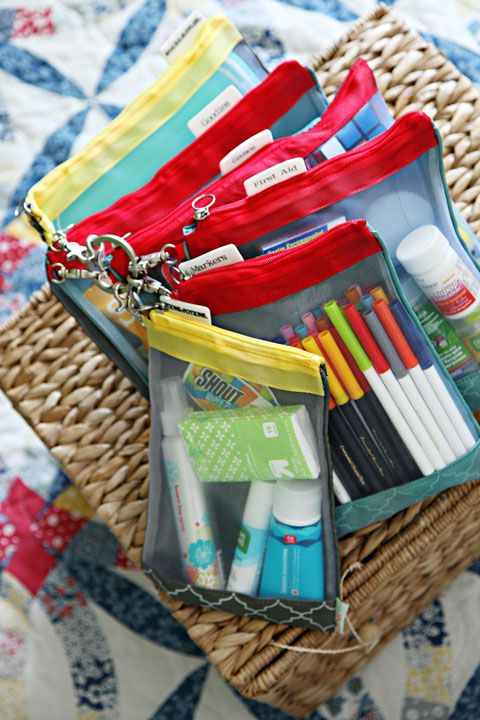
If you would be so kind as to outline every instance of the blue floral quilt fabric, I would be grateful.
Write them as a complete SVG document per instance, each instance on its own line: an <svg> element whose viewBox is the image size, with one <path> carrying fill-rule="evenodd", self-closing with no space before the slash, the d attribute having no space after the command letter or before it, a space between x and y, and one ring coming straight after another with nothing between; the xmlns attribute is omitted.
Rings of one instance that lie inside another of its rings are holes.
<svg viewBox="0 0 480 720"><path fill-rule="evenodd" d="M147 579L130 563L107 527L98 520L32 432L0 395L0 720L288 720L285 714L258 703L244 700L227 686L159 600ZM194 3L183 0L62 0L43 4L1 1L0 11L0 322L15 312L44 281L43 250L33 232L15 217L15 209L33 182L79 149L166 68L159 48L182 17L197 7L207 14L224 10L270 67L289 56L303 60L334 42L354 19L376 7L373 0L200 0ZM480 563L465 573L374 660L360 676L353 677L335 697L311 716L311 720L473 720L480 717ZM471 0L387 1L413 25L437 45L475 82L480 81L480 4Z"/></svg>

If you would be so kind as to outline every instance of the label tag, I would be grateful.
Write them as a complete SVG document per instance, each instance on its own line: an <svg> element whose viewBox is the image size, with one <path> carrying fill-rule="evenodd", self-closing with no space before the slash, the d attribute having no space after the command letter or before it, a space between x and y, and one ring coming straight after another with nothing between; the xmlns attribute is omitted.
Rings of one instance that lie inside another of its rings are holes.
<svg viewBox="0 0 480 720"><path fill-rule="evenodd" d="M244 185L247 196L252 196L266 189L305 172L307 170L304 159L300 157L284 161L256 174L244 181Z"/></svg>
<svg viewBox="0 0 480 720"><path fill-rule="evenodd" d="M266 129L252 136L237 146L220 160L220 170L222 175L226 175L244 162L262 148L273 142L273 137L270 130Z"/></svg>
<svg viewBox="0 0 480 720"><path fill-rule="evenodd" d="M188 303L171 298L168 296L161 296L160 301L167 309L182 315L191 317L211 324L211 315L209 307Z"/></svg>
<svg viewBox="0 0 480 720"><path fill-rule="evenodd" d="M345 623L349 608L349 605L338 598L336 600L336 624L337 632L341 635L345 634Z"/></svg>
<svg viewBox="0 0 480 720"><path fill-rule="evenodd" d="M236 246L231 243L208 252L190 260L183 261L178 267L181 272L187 272L194 275L214 268L230 265L244 260Z"/></svg>
<svg viewBox="0 0 480 720"><path fill-rule="evenodd" d="M193 42L195 34L201 23L207 19L200 11L196 10L189 14L176 30L171 34L161 47L160 51L167 60L171 63L187 50Z"/></svg>
<svg viewBox="0 0 480 720"><path fill-rule="evenodd" d="M242 95L235 86L231 85L226 88L200 111L186 123L189 129L197 138L206 130L230 110L238 101L242 99Z"/></svg>

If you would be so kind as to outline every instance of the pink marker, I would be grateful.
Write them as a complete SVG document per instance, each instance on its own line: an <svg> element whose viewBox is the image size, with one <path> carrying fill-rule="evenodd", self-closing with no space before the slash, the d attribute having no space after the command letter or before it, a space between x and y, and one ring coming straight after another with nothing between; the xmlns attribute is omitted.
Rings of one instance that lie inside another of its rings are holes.
<svg viewBox="0 0 480 720"><path fill-rule="evenodd" d="M288 344L290 340L295 334L293 327L291 324L284 324L280 329L280 333Z"/></svg>
<svg viewBox="0 0 480 720"><path fill-rule="evenodd" d="M316 324L316 319L312 312L308 312L301 316L302 321L308 329L309 333L318 332Z"/></svg>

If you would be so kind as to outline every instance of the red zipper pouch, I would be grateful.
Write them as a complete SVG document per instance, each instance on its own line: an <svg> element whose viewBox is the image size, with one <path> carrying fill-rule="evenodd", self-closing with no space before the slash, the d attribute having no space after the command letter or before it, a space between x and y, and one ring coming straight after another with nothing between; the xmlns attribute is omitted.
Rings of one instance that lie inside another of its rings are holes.
<svg viewBox="0 0 480 720"><path fill-rule="evenodd" d="M178 299L193 308L201 305L210 309L213 323L225 329L246 335L278 341L279 329L287 323L301 334L290 343L305 347L305 337L311 338L326 359L331 396L336 403L331 408L331 430L330 439L336 483L340 485L341 506L337 508L337 523L341 535L370 523L372 518L381 519L450 486L476 477L475 464L479 456L478 428L454 384L431 350L428 340L406 300L386 249L379 237L372 233L364 220L354 220L335 227L295 247L198 274L180 283L171 300L173 307ZM418 415L424 430L418 435L417 408L409 393L407 404L395 405L393 412L385 401L385 388L391 394L391 376L403 377L406 371L401 361L390 358L384 349L351 325L372 367L368 367L341 331L329 330L353 375L353 381L329 345L318 325L329 313L327 304L335 299L344 318L351 318L352 306L345 303L345 293L352 285L365 291L380 286L389 301L398 301L419 335L424 354L428 352L455 408L455 427L462 423L471 439L459 452L447 451L431 430L436 418L427 423L424 416ZM405 422L413 433L416 445L404 427ZM301 323L309 312L309 327ZM336 385L332 381L332 368L337 380ZM366 425L371 432L363 436ZM344 392L337 391L339 383Z"/></svg>
<svg viewBox="0 0 480 720"><path fill-rule="evenodd" d="M408 233L422 226L433 225L439 228L455 252L478 279L480 274L475 262L458 231L453 207L447 190L442 159L441 139L431 119L420 111L402 116L388 131L348 152L333 158L314 168L256 194L233 203L211 209L208 217L197 223L196 230L186 237L176 248L177 257L189 256L196 258L209 251L229 244L235 244L243 257L248 258L304 242L317 233L344 219L364 218L380 234L409 303L418 305L419 288L396 259L398 244ZM480 407L480 374L472 362L467 372L455 377L455 381L471 409L475 411ZM475 352L467 347L466 354ZM447 365L449 372L455 370Z"/></svg>
<svg viewBox="0 0 480 720"><path fill-rule="evenodd" d="M293 157L305 158L306 165L311 168L336 154L340 154L377 135L392 124L393 120L375 82L374 76L367 63L362 59L357 59L333 100L319 121L309 129L296 135L280 138L262 148L252 156L242 161L255 141L251 138L229 153L231 171L202 188L202 195L214 196L205 198L205 202L214 200L215 205L229 203L245 196L244 182L247 178L277 163ZM184 201L169 213L132 234L128 240L138 255L143 255L157 251L159 234L166 242L177 242L183 227L190 224L193 216L192 201L186 195ZM112 265L121 275L123 269L121 258L113 260Z"/></svg>
<svg viewBox="0 0 480 720"><path fill-rule="evenodd" d="M236 145L266 128L270 128L274 137L297 132L303 129L306 124L322 115L327 105L325 98L312 72L295 61L287 61L278 66L264 81L250 91L227 113L221 117L181 152L164 165L149 182L137 190L124 196L108 208L86 218L68 231L68 240L84 244L87 236L93 234L115 233L121 235L134 232L174 207L213 179L219 172L219 163L222 157Z"/></svg>

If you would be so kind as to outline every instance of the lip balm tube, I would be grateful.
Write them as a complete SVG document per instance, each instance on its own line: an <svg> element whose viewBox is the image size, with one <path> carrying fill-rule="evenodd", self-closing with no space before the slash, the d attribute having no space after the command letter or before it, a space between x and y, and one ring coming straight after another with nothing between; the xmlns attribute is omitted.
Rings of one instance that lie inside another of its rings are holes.
<svg viewBox="0 0 480 720"><path fill-rule="evenodd" d="M275 482L253 481L250 487L245 506L240 530L227 584L227 590L238 592L253 596L257 594L265 549L270 523L275 486Z"/></svg>

